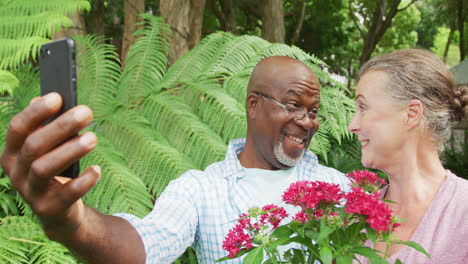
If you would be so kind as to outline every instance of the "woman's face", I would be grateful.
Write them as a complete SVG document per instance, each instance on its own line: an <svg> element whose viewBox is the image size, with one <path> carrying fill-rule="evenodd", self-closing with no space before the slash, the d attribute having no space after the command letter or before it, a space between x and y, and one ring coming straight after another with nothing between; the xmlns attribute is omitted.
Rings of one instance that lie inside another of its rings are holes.
<svg viewBox="0 0 468 264"><path fill-rule="evenodd" d="M405 111L392 102L391 97L384 92L385 87L391 88L392 84L388 74L383 71L371 71L364 74L357 85L356 96L356 102L357 110L348 127L350 131L358 135L358 139L361 143L361 161L364 166L377 169L384 170L393 164L397 164L402 157L401 152L405 144L405 140L407 133L405 129Z"/></svg>

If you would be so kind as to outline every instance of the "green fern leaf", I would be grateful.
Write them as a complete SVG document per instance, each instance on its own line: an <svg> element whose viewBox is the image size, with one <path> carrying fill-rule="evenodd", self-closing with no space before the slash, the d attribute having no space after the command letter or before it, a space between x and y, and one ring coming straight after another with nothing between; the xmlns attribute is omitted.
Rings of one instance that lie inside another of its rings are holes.
<svg viewBox="0 0 468 264"><path fill-rule="evenodd" d="M315 134L313 137L309 146L309 150L318 155L320 155L327 163L327 152L330 151L331 147L331 142L330 144L329 136L325 133L324 133L323 129L319 127L319 129Z"/></svg>
<svg viewBox="0 0 468 264"><path fill-rule="evenodd" d="M8 215L17 215L20 213L19 212L16 201L16 193L13 189L11 185L10 180L8 177L7 177L0 178L0 217L4 217Z"/></svg>
<svg viewBox="0 0 468 264"><path fill-rule="evenodd" d="M146 98L142 106L141 111L146 118L150 121L152 127L157 130L168 139L172 146L181 152L187 154L194 162L197 167L203 169L210 164L220 160L224 157L227 146L220 137L198 118L184 102L182 98L176 96L166 92Z"/></svg>
<svg viewBox="0 0 468 264"><path fill-rule="evenodd" d="M206 64L205 69L202 70L202 75L213 76L224 74L231 75L243 71L244 67L250 60L253 57L260 51L264 49L271 44L265 40L255 36L244 35L231 39L219 48L214 56L210 57L211 61Z"/></svg>
<svg viewBox="0 0 468 264"><path fill-rule="evenodd" d="M29 61L30 57L35 61L41 45L49 41L49 39L35 36L33 37L13 39L0 38L0 69L13 69L18 68L20 64Z"/></svg>
<svg viewBox="0 0 468 264"><path fill-rule="evenodd" d="M117 94L117 84L121 74L118 55L115 52L115 47L104 43L103 38L90 35L85 37L77 35L74 39L77 45L77 59L78 93L78 103L88 105L93 111L95 118L99 119L112 113L115 109L118 103L114 102Z"/></svg>
<svg viewBox="0 0 468 264"><path fill-rule="evenodd" d="M230 76L225 78L223 85L223 87L229 95L236 99L237 102L243 105L245 105L245 101L246 97L248 84L250 76L250 72L249 74L245 73L241 73L240 75L236 75Z"/></svg>
<svg viewBox="0 0 468 264"><path fill-rule="evenodd" d="M7 16L22 16L33 15L38 13L42 13L48 11L53 11L62 13L66 15L70 14L75 12L84 10L88 11L92 8L88 0L49 0L45 1L31 0L17 0L13 1L3 0L0 3L0 17Z"/></svg>
<svg viewBox="0 0 468 264"><path fill-rule="evenodd" d="M6 93L13 94L13 91L18 87L19 83L18 78L17 80L16 76L9 72L8 71L0 70L0 95Z"/></svg>
<svg viewBox="0 0 468 264"><path fill-rule="evenodd" d="M2 237L19 241L20 240L27 240L40 238L44 239L46 237L36 218L27 216L8 216L0 219L0 237Z"/></svg>
<svg viewBox="0 0 468 264"><path fill-rule="evenodd" d="M196 168L191 160L181 152L172 147L164 137L158 132L151 128L148 121L140 114L134 111L127 110L118 112L104 122L101 128L102 133L108 139L122 152L128 165L143 181L155 198L159 196L171 180L177 178L187 170Z"/></svg>
<svg viewBox="0 0 468 264"><path fill-rule="evenodd" d="M156 89L166 70L167 64L167 59L166 54L169 49L168 39L170 32L168 25L164 23L162 18L157 17L147 14L142 14L141 17L145 20L144 27L136 32L135 35L141 35L131 47L128 53L121 79L119 86L119 100L132 103L140 97L145 96L152 92L158 92Z"/></svg>
<svg viewBox="0 0 468 264"><path fill-rule="evenodd" d="M30 252L30 263L41 264L47 264L51 263L58 264L68 264L79 263L71 254L69 250L62 245L56 242L52 241L48 241L48 243L45 243L34 246Z"/></svg>
<svg viewBox="0 0 468 264"><path fill-rule="evenodd" d="M9 241L5 238L0 236L0 263L9 264L30 263L26 255L27 255L28 249L23 246L19 243L17 243Z"/></svg>
<svg viewBox="0 0 468 264"><path fill-rule="evenodd" d="M234 35L224 32L218 32L211 34L204 38L190 51L176 61L168 70L162 82L162 86L169 88L177 86L181 82L193 80L199 76L201 71L209 65L211 57L212 59L219 48L225 43L234 38Z"/></svg>
<svg viewBox="0 0 468 264"><path fill-rule="evenodd" d="M245 108L233 98L220 86L216 80L201 80L196 82L189 82L179 89L179 95L184 98L187 103L202 120L206 124L215 132L222 137L225 143L228 144L231 139L235 138L246 137L247 125Z"/></svg>
<svg viewBox="0 0 468 264"><path fill-rule="evenodd" d="M28 106L32 98L40 96L40 80L38 68L33 66L29 64L27 64L16 70L12 71L13 74L16 75L20 83L19 87L15 91L13 95L13 99L16 112L18 112L22 110Z"/></svg>
<svg viewBox="0 0 468 264"><path fill-rule="evenodd" d="M67 28L73 24L72 20L60 13L52 12L46 12L37 14L24 16L1 16L3 20L0 20L0 38L8 39L14 36L16 38L25 38L34 36L45 37L49 37L54 32L60 31L61 27Z"/></svg>
<svg viewBox="0 0 468 264"><path fill-rule="evenodd" d="M152 198L142 181L126 166L122 156L105 138L98 135L99 144L90 154L81 160L81 168L83 169L95 164L101 166L102 175L100 181L94 188L89 191L83 199L86 204L105 214L111 214L119 212L131 213L137 216L142 217L148 214L152 207Z"/></svg>

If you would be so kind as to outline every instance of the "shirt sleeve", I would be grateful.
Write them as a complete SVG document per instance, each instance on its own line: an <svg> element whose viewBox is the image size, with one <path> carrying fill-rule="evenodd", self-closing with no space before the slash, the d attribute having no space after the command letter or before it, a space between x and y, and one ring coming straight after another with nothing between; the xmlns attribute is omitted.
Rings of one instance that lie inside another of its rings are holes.
<svg viewBox="0 0 468 264"><path fill-rule="evenodd" d="M183 254L188 247L193 244L198 224L198 217L195 203L194 202L194 187L190 180L190 177L181 177L171 182L155 203L155 206L151 213L142 219L129 214L114 214L123 218L132 224L139 234L144 244L146 255L146 263L173 263L179 256Z"/></svg>

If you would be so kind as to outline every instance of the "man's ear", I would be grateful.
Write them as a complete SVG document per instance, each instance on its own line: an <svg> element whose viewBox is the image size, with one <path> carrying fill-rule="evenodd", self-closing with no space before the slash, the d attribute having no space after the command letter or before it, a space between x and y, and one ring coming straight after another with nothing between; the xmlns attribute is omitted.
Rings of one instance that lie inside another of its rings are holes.
<svg viewBox="0 0 468 264"><path fill-rule="evenodd" d="M421 101L417 99L413 99L408 103L407 108L407 124L410 129L419 126L422 120L423 116L424 109L423 105Z"/></svg>
<svg viewBox="0 0 468 264"><path fill-rule="evenodd" d="M252 93L251 93L247 95L246 103L247 113L247 118L253 120L257 119L256 118L256 113L258 102L258 96Z"/></svg>

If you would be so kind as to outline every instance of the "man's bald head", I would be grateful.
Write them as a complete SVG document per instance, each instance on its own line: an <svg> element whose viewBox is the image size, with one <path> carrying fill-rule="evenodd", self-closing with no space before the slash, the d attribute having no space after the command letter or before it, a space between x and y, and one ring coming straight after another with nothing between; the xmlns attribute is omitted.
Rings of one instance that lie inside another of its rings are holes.
<svg viewBox="0 0 468 264"><path fill-rule="evenodd" d="M270 83L276 83L285 76L295 76L299 79L307 79L312 78L318 80L313 72L305 63L293 58L285 56L271 56L265 58L258 63L254 69L251 75L248 86L247 93L248 94L252 92L264 92L268 93L268 91L271 87Z"/></svg>

